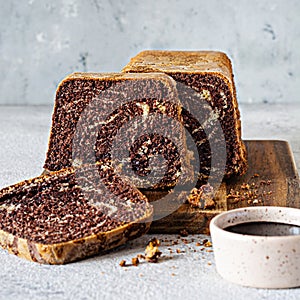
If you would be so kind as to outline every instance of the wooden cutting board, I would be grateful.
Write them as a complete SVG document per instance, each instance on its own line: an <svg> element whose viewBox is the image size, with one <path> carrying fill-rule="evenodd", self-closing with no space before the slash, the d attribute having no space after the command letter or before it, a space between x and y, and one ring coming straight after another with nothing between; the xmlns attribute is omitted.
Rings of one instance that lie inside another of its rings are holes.
<svg viewBox="0 0 300 300"><path fill-rule="evenodd" d="M215 210L205 210L191 207L189 204L183 204L173 213L152 223L150 233L178 233L184 229L190 233L209 233L209 222L213 217L221 212L236 208L261 205L295 207L300 208L299 178L291 150L288 143L284 141L278 141L250 140L245 142L248 152L248 170L245 175L231 179L227 181L223 181L216 195L217 206ZM153 199L160 196L149 192L145 192L146 196ZM159 215L165 212L154 212Z"/></svg>

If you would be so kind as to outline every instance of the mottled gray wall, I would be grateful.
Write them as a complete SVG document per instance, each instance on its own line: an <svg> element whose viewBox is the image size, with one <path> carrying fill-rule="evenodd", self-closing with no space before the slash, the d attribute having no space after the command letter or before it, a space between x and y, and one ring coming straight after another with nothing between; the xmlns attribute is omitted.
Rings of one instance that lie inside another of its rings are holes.
<svg viewBox="0 0 300 300"><path fill-rule="evenodd" d="M123 1L79 0L0 0L0 104L52 104L56 86L63 77L74 71L118 71L124 66L131 56L144 49L217 49L227 52L233 60L240 102L299 102L300 82L300 0L178 0L156 0L152 1L130 0Z"/></svg>

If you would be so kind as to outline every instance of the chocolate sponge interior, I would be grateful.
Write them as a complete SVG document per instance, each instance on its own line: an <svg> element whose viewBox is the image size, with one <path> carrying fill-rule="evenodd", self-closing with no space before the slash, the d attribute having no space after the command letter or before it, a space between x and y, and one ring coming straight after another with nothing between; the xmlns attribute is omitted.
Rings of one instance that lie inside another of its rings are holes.
<svg viewBox="0 0 300 300"><path fill-rule="evenodd" d="M113 167L121 174L127 176L133 184L140 188L170 188L177 184L179 180L188 181L194 176L190 168L190 161L186 151L185 131L181 119L181 108L174 82L171 78L163 74L86 74L80 73L72 75L61 83L57 91L49 144L46 160L44 167L49 171L56 171L67 167L99 162L112 163ZM150 163L158 156L163 157L163 163Z"/></svg>
<svg viewBox="0 0 300 300"><path fill-rule="evenodd" d="M102 165L86 166L76 170L70 169L35 179L13 187L0 190L0 229L17 237L41 244L55 244L74 240L102 232L106 232L131 222L135 222L151 214L151 209L145 197L135 188L115 174L111 168Z"/></svg>

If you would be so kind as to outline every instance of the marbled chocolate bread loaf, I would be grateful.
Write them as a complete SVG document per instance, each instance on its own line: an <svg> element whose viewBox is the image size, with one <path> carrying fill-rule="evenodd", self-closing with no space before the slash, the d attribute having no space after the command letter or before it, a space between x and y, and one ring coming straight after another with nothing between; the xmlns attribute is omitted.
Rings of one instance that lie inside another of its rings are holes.
<svg viewBox="0 0 300 300"><path fill-rule="evenodd" d="M83 167L75 170L71 168L29 180L1 190L0 195L0 246L23 258L41 263L54 264L62 264L81 259L118 246L129 240L140 236L146 232L149 228L152 216L152 207L138 190L115 174L109 166L97 164Z"/></svg>
<svg viewBox="0 0 300 300"><path fill-rule="evenodd" d="M174 80L165 74L85 73L75 73L63 80L57 90L48 151L44 168L49 171L56 171L63 168L101 161L111 161L115 169L121 174L128 177L138 188L168 188L177 184L180 178L183 182L190 180L193 174L190 168L184 137L185 131L180 122L181 116L181 106L178 98Z"/></svg>
<svg viewBox="0 0 300 300"><path fill-rule="evenodd" d="M204 163L211 159L208 138L203 130L199 130L199 124L189 122L195 111L201 110L203 105L197 104L197 96L190 96L186 89L183 85L192 89L197 92L199 101L204 100L210 105L216 117L218 119L223 132L226 144L226 161L225 176L239 175L244 173L247 167L246 154L246 150L241 138L241 125L231 64L230 60L225 53L210 51L143 51L136 56L124 67L123 72L162 72L168 74L177 82L177 86L179 97L184 107L182 114L185 126L193 136L198 148L200 162ZM200 174L200 179L210 175L208 171L203 172L207 174Z"/></svg>

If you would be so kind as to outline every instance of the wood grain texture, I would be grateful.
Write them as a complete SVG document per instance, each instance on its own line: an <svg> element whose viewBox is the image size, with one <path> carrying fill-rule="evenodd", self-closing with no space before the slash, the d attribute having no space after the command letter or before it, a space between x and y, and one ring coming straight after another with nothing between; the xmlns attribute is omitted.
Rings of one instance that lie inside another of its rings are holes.
<svg viewBox="0 0 300 300"><path fill-rule="evenodd" d="M290 147L288 143L284 141L271 140L267 141L263 140L250 140L245 142L248 153L248 161L249 167L247 173L242 176L223 181L219 189L216 194L217 205L215 210L205 210L191 207L189 204L183 204L173 213L152 223L149 233L178 233L184 229L191 233L209 233L209 221L216 215L223 211L241 207L254 206L260 205L293 207L300 208L299 177ZM160 197L159 193L147 192L143 193L152 201ZM256 192L257 197L242 197L246 191ZM241 197L233 198L227 196L232 192L238 192ZM242 188L245 184L249 184L250 189L246 190ZM156 212L157 215L164 212Z"/></svg>

